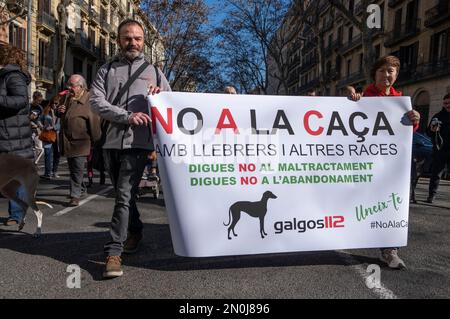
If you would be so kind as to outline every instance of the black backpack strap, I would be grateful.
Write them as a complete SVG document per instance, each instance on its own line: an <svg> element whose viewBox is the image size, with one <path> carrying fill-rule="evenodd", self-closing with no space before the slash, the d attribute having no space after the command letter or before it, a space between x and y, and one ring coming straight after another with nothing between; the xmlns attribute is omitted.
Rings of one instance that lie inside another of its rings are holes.
<svg viewBox="0 0 450 319"><path fill-rule="evenodd" d="M113 101L111 105L116 105L129 88L138 77L150 64L146 60L135 72L128 80L125 85L121 87L117 95ZM101 137L97 144L97 147L102 147L106 140L106 137L110 122L108 120L102 119L101 122ZM108 63L107 70L105 77L105 89L107 92L107 83L109 72L112 66L113 61ZM161 78L158 72L157 73L157 78ZM157 79L158 82L161 79Z"/></svg>
<svg viewBox="0 0 450 319"><path fill-rule="evenodd" d="M159 72L158 67L155 65L153 65L155 69L156 75L156 82L157 82L156 86L159 87L160 87L161 81L161 76Z"/></svg>
<svg viewBox="0 0 450 319"><path fill-rule="evenodd" d="M108 88L108 79L109 73L112 67L113 62L115 62L115 60L110 61L107 65L107 70L106 74L104 78L104 83L105 83L104 85L105 91L107 94Z"/></svg>
<svg viewBox="0 0 450 319"><path fill-rule="evenodd" d="M125 84L119 91L117 95L114 100L113 99L112 105L116 105L120 100L124 94L128 91L129 88L143 71L151 64L146 61L134 72L134 73L128 80Z"/></svg>

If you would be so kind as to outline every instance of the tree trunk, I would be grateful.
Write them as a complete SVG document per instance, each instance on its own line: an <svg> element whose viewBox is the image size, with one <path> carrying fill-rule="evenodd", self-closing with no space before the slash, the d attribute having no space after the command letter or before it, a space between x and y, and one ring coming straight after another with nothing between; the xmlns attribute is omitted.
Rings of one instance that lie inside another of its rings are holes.
<svg viewBox="0 0 450 319"><path fill-rule="evenodd" d="M61 0L57 7L58 17L58 35L59 45L57 61L56 65L56 69L54 73L54 82L56 89L56 93L62 90L64 86L63 81L64 75L64 71L66 52L67 41L69 36L66 31L68 15L67 10L68 5L70 4L70 0Z"/></svg>

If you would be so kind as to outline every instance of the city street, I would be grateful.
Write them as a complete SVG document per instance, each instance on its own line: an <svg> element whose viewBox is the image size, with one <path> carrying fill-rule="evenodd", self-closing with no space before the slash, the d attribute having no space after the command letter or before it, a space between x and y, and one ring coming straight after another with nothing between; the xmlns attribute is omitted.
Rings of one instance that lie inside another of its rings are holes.
<svg viewBox="0 0 450 319"><path fill-rule="evenodd" d="M42 182L38 191L38 198L54 205L53 210L44 206L43 235L37 239L31 236L37 223L31 210L23 233L17 233L14 229L0 226L0 298L237 298L361 298L365 299L392 298L450 298L450 196L450 183L443 182L438 196L434 204L425 203L428 179L420 179L417 194L418 204L410 206L409 245L399 253L408 266L408 270L396 271L381 266L381 288L369 289L366 284L367 267L372 264L379 264L379 251L375 249L262 255L212 258L182 258L174 254L163 199L154 200L150 194L142 197L138 204L145 224L143 245L137 254L124 257L124 276L111 280L102 280L104 256L101 249L108 238L108 224L111 218L114 201L109 184L101 188L96 183L79 207L68 209L65 205L68 201L68 164L64 161L60 171L60 179ZM81 288L69 289L66 284L69 274L66 267L73 264L79 265L81 269ZM0 217L4 218L7 214L7 200L0 198Z"/></svg>

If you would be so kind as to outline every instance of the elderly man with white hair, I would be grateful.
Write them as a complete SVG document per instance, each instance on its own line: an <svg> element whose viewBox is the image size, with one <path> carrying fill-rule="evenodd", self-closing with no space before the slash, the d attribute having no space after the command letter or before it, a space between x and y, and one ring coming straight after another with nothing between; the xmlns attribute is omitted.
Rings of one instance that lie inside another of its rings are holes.
<svg viewBox="0 0 450 319"><path fill-rule="evenodd" d="M59 106L57 114L61 117L60 148L63 156L67 156L70 175L70 201L68 206L78 206L82 193L86 190L83 181L86 161L91 149L91 145L101 137L100 123L100 119L98 115L92 112L89 102L89 93L85 79L80 75L75 74L70 77L67 83L67 87L70 92L70 97L64 105Z"/></svg>

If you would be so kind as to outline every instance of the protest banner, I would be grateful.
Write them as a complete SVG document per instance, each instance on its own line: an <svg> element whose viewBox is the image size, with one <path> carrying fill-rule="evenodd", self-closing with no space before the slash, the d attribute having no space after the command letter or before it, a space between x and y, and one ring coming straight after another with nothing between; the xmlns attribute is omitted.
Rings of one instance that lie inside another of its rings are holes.
<svg viewBox="0 0 450 319"><path fill-rule="evenodd" d="M412 109L409 97L363 98L358 102L336 97L304 97L207 94L164 92L149 97L155 143L174 248L177 255L195 257L363 248L400 247L407 245L412 133L412 126L405 113Z"/></svg>

